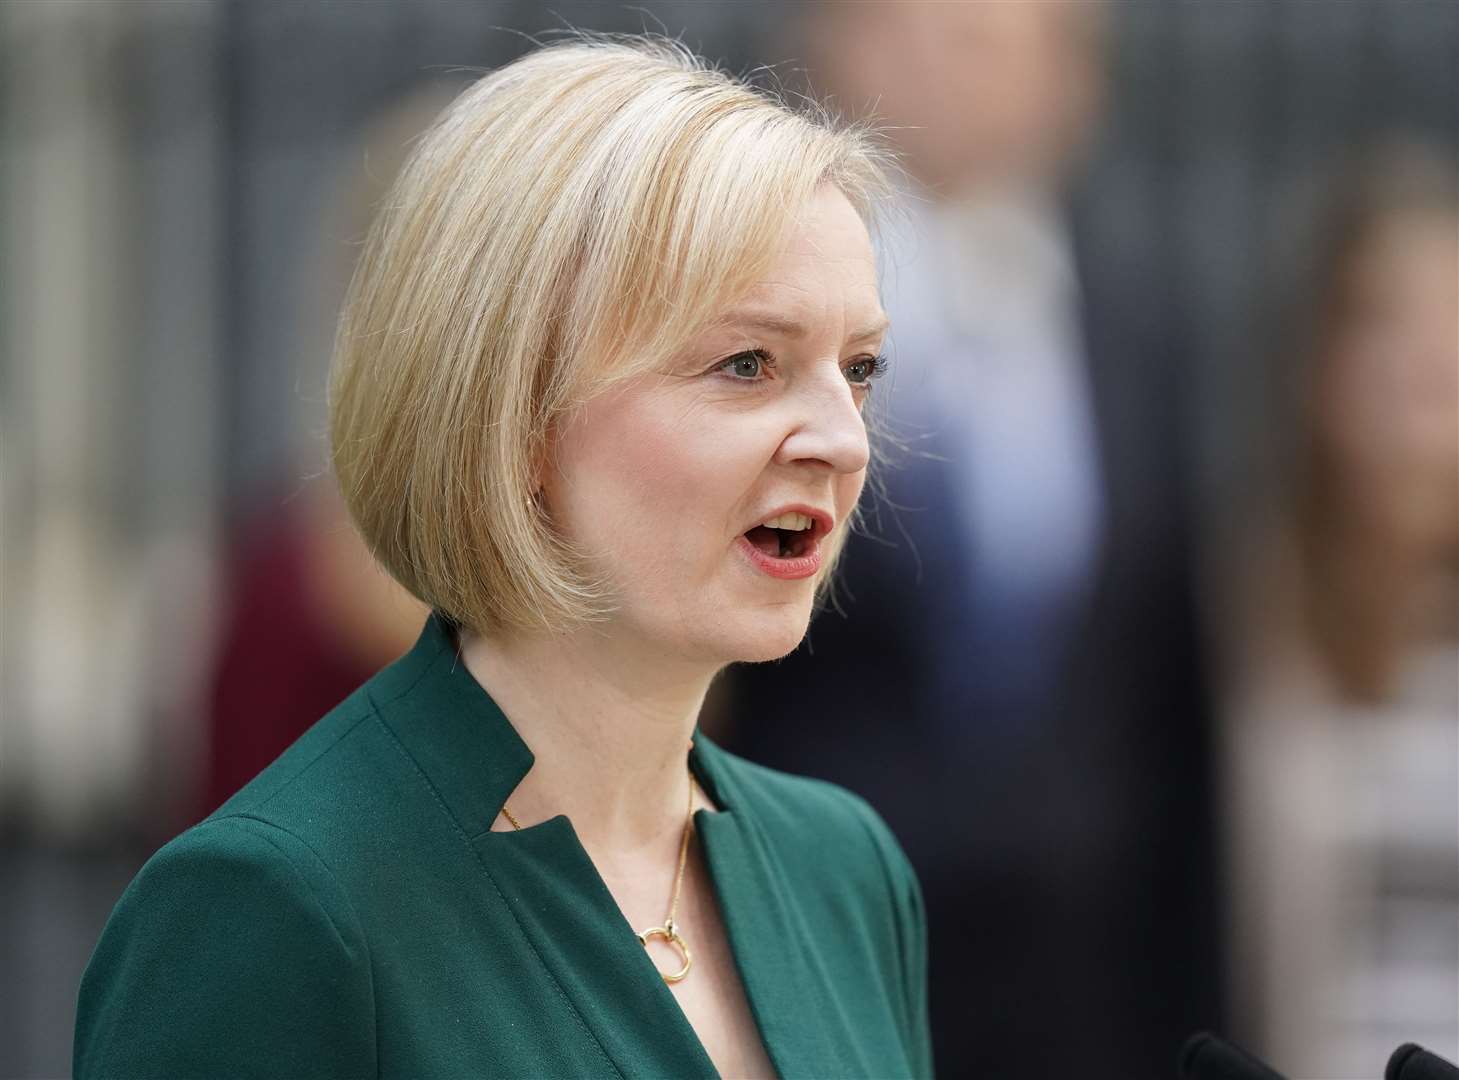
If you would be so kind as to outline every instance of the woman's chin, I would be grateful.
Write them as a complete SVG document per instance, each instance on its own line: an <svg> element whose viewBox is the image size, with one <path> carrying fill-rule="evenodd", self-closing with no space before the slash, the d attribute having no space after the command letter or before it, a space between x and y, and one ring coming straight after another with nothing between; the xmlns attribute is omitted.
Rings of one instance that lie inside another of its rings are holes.
<svg viewBox="0 0 1459 1080"><path fill-rule="evenodd" d="M733 650L733 661L754 663L778 660L794 651L804 638L809 624L810 613L809 609L794 615L783 613L780 619L775 620L779 625L766 626L762 624L756 628L756 632L742 636Z"/></svg>
<svg viewBox="0 0 1459 1080"><path fill-rule="evenodd" d="M762 663L780 660L794 651L795 646L793 645L787 648L775 650L760 649L753 652L742 653L735 658L735 662L746 663Z"/></svg>

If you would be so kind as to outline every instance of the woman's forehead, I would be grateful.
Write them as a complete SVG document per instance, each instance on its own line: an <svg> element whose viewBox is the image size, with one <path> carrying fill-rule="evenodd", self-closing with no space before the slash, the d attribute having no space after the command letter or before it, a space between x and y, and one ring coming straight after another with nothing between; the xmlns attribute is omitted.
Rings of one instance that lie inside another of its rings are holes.
<svg viewBox="0 0 1459 1080"><path fill-rule="evenodd" d="M885 330L887 318L881 306L876 263L868 231L859 213L839 189L824 184L788 224L778 255L762 276L715 322L715 326L760 331L793 340L819 328L830 315L844 323L847 339L872 338Z"/></svg>
<svg viewBox="0 0 1459 1080"><path fill-rule="evenodd" d="M754 306L742 306L730 311L715 325L719 328L734 330L750 330L772 334L791 341L805 339L816 331L820 320L816 313L800 311L805 305L778 305L761 303ZM873 295L867 304L859 304L849 314L857 319L846 331L847 343L873 340L884 334L891 322Z"/></svg>
<svg viewBox="0 0 1459 1080"><path fill-rule="evenodd" d="M832 184L821 184L787 225L781 257L782 261L804 258L817 259L873 259L873 254L869 231L861 215L843 192Z"/></svg>

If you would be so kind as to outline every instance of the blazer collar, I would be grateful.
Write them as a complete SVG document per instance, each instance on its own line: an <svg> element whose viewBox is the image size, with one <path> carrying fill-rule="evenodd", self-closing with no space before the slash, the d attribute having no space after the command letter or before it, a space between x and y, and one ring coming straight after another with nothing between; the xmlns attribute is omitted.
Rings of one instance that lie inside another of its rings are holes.
<svg viewBox="0 0 1459 1080"><path fill-rule="evenodd" d="M413 649L366 684L365 689L379 716L418 766L468 838L488 831L513 791L532 768L535 756L505 715L464 665L453 625L438 613L431 613ZM689 759L691 769L722 811L728 812L737 801L732 782L725 777L723 753L696 727Z"/></svg>

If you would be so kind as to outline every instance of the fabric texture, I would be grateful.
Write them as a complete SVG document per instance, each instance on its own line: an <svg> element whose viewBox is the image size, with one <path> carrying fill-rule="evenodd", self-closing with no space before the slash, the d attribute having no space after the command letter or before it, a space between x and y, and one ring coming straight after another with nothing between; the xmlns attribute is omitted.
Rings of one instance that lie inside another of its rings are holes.
<svg viewBox="0 0 1459 1080"><path fill-rule="evenodd" d="M122 896L94 953L80 988L74 1068L80 1078L142 1076L716 1076L711 1060L563 815L517 831L489 831L501 806L532 765L532 753L459 660L450 628L432 616L414 650L366 683L219 810L157 852ZM689 766L721 811L696 811L695 824L752 1012L772 1062L782 1077L927 1076L933 1071L927 1013L927 940L921 891L906 857L881 818L861 798L829 783L776 772L731 755L696 730Z"/></svg>

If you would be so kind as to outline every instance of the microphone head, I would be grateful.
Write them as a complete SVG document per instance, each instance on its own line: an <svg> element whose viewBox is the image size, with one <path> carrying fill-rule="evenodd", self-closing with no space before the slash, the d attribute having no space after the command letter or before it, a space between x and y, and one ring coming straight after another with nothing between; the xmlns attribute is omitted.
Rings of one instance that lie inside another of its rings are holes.
<svg viewBox="0 0 1459 1080"><path fill-rule="evenodd" d="M1411 1042L1397 1048L1388 1061L1384 1076L1386 1080L1459 1080L1459 1067Z"/></svg>
<svg viewBox="0 0 1459 1080"><path fill-rule="evenodd" d="M1181 1050L1179 1065L1179 1075L1182 1080L1190 1080L1195 1075L1193 1071L1194 1065L1204 1047L1215 1038L1210 1032L1199 1032L1190 1036ZM1392 1080L1391 1077L1384 1080Z"/></svg>
<svg viewBox="0 0 1459 1080"><path fill-rule="evenodd" d="M1180 1075L1183 1080L1286 1080L1282 1076L1242 1049L1224 1041L1206 1031L1192 1036L1183 1047L1180 1059Z"/></svg>

